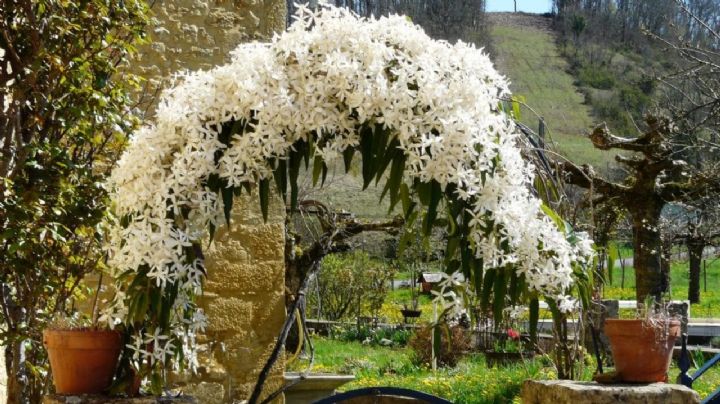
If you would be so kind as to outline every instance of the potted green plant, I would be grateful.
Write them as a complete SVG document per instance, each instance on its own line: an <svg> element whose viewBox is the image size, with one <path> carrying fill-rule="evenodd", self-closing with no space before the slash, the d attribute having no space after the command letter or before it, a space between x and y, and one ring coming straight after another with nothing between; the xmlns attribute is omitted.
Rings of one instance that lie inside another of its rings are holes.
<svg viewBox="0 0 720 404"><path fill-rule="evenodd" d="M400 310L406 322L410 319L417 318L422 314L422 310L419 309L419 294L417 282L418 280L419 271L416 263L412 263L407 266L410 278L410 303L403 303L403 308Z"/></svg>
<svg viewBox="0 0 720 404"><path fill-rule="evenodd" d="M526 350L519 331L512 328L508 328L505 333L500 334L493 344L493 348L486 350L485 355L488 368L500 365L506 365L519 362L534 357L534 352L530 350Z"/></svg>
<svg viewBox="0 0 720 404"><path fill-rule="evenodd" d="M606 319L604 330L609 340L616 373L615 380L627 382L667 382L668 378L667 374L675 341L680 335L680 321L669 314L666 305L647 302L639 307L637 319Z"/></svg>
<svg viewBox="0 0 720 404"><path fill-rule="evenodd" d="M122 335L119 331L98 327L97 320L97 300L102 280L101 274L93 302L92 321L84 321L78 317L60 317L54 320L43 332L43 343L48 353L56 394L97 394L105 392L110 386L118 363L120 353L122 349Z"/></svg>

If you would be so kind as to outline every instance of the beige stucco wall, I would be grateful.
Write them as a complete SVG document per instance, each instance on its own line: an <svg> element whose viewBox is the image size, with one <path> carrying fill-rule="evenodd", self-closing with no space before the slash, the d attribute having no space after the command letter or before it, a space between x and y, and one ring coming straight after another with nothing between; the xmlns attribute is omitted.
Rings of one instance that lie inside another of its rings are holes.
<svg viewBox="0 0 720 404"><path fill-rule="evenodd" d="M230 402L248 398L258 374L272 348L285 317L284 300L284 207L277 199L273 201L268 222L263 223L256 197L244 197L235 203L231 228L218 230L214 243L205 251L208 277L201 304L208 314L210 325L205 336L201 337L201 366L197 375L179 374L176 380L185 392L196 395L199 402L206 404ZM152 43L140 50L140 55L133 65L135 72L147 78L152 86L162 85L168 76L180 70L208 69L227 61L230 51L243 41L266 40L286 27L286 0L157 0L153 8L157 23L149 29ZM280 360L264 390L269 393L282 382L284 363Z"/></svg>

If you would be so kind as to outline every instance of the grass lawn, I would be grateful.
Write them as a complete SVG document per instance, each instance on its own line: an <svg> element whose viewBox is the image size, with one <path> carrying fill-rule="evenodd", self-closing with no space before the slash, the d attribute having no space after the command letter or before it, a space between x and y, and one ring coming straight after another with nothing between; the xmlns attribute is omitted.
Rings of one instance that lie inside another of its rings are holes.
<svg viewBox="0 0 720 404"><path fill-rule="evenodd" d="M691 306L691 318L720 318L720 260L707 260L707 290L704 289L705 283L701 275L701 302ZM609 278L605 288L605 298L635 300L635 270L631 267L625 269L625 287L621 289L622 279L622 269L618 266L614 269L611 284ZM689 271L688 262L676 262L671 265L671 299L686 300L688 295Z"/></svg>
<svg viewBox="0 0 720 404"><path fill-rule="evenodd" d="M411 351L407 348L394 348L362 345L355 342L345 342L321 338L315 340L316 355L313 372L336 372L356 375L356 381L342 386L341 391L373 386L389 386L410 388L436 395L457 403L512 403L520 391L522 381L528 378L555 378L555 373L551 368L543 367L540 360L531 361L524 365L503 368L487 369L483 355L473 354L466 357L455 368L438 370L434 373L426 367L413 364L411 357ZM300 361L289 365L290 370L304 370L305 363Z"/></svg>
<svg viewBox="0 0 720 404"><path fill-rule="evenodd" d="M313 372L352 374L356 375L356 380L340 388L345 391L363 387L380 386L404 387L430 393L457 403L519 403L519 394L523 379L553 379L557 376L547 360L537 359L518 366L488 369L482 354L470 354L454 368L437 370L434 374L428 367L415 365L412 360L412 353L409 348L395 348L363 345L356 342L346 342L322 338L314 338L316 352ZM720 385L720 368L716 367L695 382L694 388L702 397L706 397ZM308 363L301 360L288 364L288 370L303 371ZM583 379L590 380L593 365L588 365L583 373ZM680 372L673 366L670 370L669 375L672 381Z"/></svg>
<svg viewBox="0 0 720 404"><path fill-rule="evenodd" d="M534 26L511 24L494 24L491 32L497 56L497 68L510 79L513 95L524 97L527 104L539 115L544 117L550 138L554 141L556 150L576 163L589 163L603 171L609 164L613 164L614 153L605 152L595 149L585 135L597 124L590 114L590 109L585 103L584 97L574 85L575 78L567 72L568 66L564 58L559 54L554 36L550 31ZM521 121L536 131L538 126L538 117L528 108L522 107Z"/></svg>

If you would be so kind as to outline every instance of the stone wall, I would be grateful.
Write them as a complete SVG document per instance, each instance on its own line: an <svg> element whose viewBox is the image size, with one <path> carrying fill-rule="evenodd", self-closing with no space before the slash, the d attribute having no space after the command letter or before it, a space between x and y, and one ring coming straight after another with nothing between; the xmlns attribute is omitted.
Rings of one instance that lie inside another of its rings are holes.
<svg viewBox="0 0 720 404"><path fill-rule="evenodd" d="M151 44L141 49L137 62L133 64L137 73L149 79L151 85L149 93L175 72L182 70L209 69L227 61L229 54L239 43L254 40L268 40L274 33L284 31L286 19L286 0L157 0L152 8L156 22L148 31L152 40Z"/></svg>
<svg viewBox="0 0 720 404"><path fill-rule="evenodd" d="M258 196L245 196L235 204L230 227L225 227L217 231L214 242L205 250L208 277L201 303L209 317L210 326L201 340L201 367L196 375L185 374L178 378L184 392L198 397L200 402L212 404L248 398L262 366L271 352L285 317L284 291L284 206L276 197L271 204L268 221L264 222L258 207ZM279 360L265 388L265 392L269 394L283 382L284 361Z"/></svg>
<svg viewBox="0 0 720 404"><path fill-rule="evenodd" d="M258 374L274 343L285 317L284 300L284 208L279 201L273 201L268 222L264 224L256 198L245 197L236 202L231 228L218 230L215 240L206 253L208 276L202 304L209 316L210 326L202 340L201 366L197 375L179 375L177 379L186 393L196 395L199 402L208 404L229 402L248 398ZM273 33L284 30L286 18L286 0L157 0L153 8L157 23L149 29L152 43L140 50L139 58L133 65L134 72L147 78L151 90L162 85L171 74L180 70L208 69L228 61L230 53L240 42L270 39ZM267 393L282 382L284 362L280 361L266 386Z"/></svg>

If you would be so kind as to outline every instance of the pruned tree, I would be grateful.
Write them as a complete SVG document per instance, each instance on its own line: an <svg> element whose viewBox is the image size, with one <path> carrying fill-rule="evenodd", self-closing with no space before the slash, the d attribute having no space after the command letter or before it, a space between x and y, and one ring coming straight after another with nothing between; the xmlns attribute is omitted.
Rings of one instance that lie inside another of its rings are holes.
<svg viewBox="0 0 720 404"><path fill-rule="evenodd" d="M648 296L659 298L669 290L668 272L662 258L663 245L658 227L663 209L668 202L693 201L703 195L720 192L720 179L714 164L694 169L675 155L677 144L672 142L678 137L678 130L668 118L647 116L647 130L636 138L627 138L613 135L604 124L595 128L590 137L593 146L601 150L615 149L631 153L630 155L619 155L615 158L626 169L627 175L623 182L615 182L605 179L588 166L579 167L568 162L557 162L558 168L565 182L589 189L595 204L611 204L627 210L631 219L633 233L634 263L636 278L636 298L641 302Z"/></svg>

